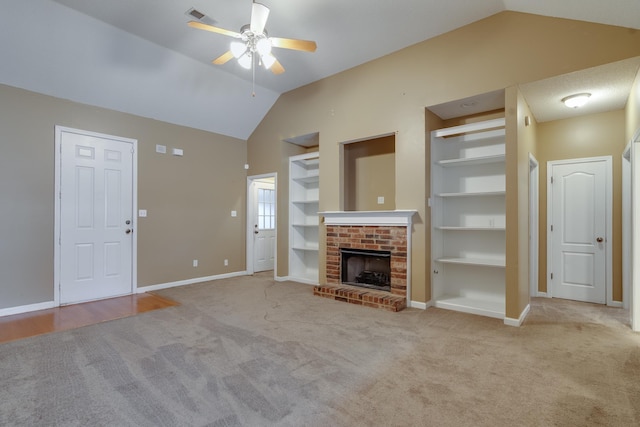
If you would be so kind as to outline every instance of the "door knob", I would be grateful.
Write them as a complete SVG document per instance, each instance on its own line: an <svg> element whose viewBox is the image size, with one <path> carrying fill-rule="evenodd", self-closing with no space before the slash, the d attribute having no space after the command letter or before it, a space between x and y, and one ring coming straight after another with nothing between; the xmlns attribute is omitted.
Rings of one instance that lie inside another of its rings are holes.
<svg viewBox="0 0 640 427"><path fill-rule="evenodd" d="M603 238L602 237L599 237L595 240L599 243L602 243L603 242Z"/></svg>
<svg viewBox="0 0 640 427"><path fill-rule="evenodd" d="M133 231L131 229L127 229L125 232L127 234L129 234Z"/></svg>
<svg viewBox="0 0 640 427"><path fill-rule="evenodd" d="M256 230L255 229L254 234L259 234L259 232L260 231Z"/></svg>

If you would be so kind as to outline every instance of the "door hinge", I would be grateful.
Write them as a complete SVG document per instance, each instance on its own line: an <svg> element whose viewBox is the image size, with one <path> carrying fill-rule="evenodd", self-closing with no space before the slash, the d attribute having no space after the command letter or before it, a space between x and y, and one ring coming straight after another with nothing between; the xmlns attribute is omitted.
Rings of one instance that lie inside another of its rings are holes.
<svg viewBox="0 0 640 427"><path fill-rule="evenodd" d="M553 273L551 273L550 276L551 280L553 280Z"/></svg>
<svg viewBox="0 0 640 427"><path fill-rule="evenodd" d="M552 176L551 179L551 184L553 184L554 180Z"/></svg>
<svg viewBox="0 0 640 427"><path fill-rule="evenodd" d="M550 231L553 232L553 225L550 226Z"/></svg>
<svg viewBox="0 0 640 427"><path fill-rule="evenodd" d="M131 153L133 154L134 153L134 149L132 147L131 149Z"/></svg>

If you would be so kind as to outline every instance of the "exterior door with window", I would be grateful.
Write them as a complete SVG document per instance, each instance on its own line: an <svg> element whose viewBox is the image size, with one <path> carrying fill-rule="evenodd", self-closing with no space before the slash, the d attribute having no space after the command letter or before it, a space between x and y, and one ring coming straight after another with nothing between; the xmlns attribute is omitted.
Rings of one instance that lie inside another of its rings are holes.
<svg viewBox="0 0 640 427"><path fill-rule="evenodd" d="M254 211L254 252L253 256L254 264L254 272L274 270L275 246L276 209L275 188L274 183L268 182L254 182L254 198L257 202Z"/></svg>

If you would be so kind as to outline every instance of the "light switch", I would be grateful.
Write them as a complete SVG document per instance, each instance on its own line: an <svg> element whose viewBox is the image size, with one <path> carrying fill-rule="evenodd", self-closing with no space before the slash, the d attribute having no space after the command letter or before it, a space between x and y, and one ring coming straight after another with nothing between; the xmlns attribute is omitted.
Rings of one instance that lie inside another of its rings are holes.
<svg viewBox="0 0 640 427"><path fill-rule="evenodd" d="M384 198L385 200L384 196L378 196L377 201L378 204L384 204Z"/></svg>
<svg viewBox="0 0 640 427"><path fill-rule="evenodd" d="M172 150L172 154L175 156L183 156L183 150L178 148L173 148Z"/></svg>
<svg viewBox="0 0 640 427"><path fill-rule="evenodd" d="M237 217L237 211L233 210L231 212L231 217Z"/></svg>
<svg viewBox="0 0 640 427"><path fill-rule="evenodd" d="M156 153L166 154L166 146L162 145L156 145Z"/></svg>
<svg viewBox="0 0 640 427"><path fill-rule="evenodd" d="M147 211L148 210L143 209L139 210L139 217L147 217Z"/></svg>

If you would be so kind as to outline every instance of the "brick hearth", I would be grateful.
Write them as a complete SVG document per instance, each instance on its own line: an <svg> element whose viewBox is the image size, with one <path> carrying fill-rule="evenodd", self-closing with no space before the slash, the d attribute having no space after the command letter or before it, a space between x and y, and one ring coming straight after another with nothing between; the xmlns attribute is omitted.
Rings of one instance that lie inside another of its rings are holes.
<svg viewBox="0 0 640 427"><path fill-rule="evenodd" d="M346 285L320 285L314 287L314 295L359 305L382 309L394 312L400 311L406 307L406 298L383 291L379 291Z"/></svg>

